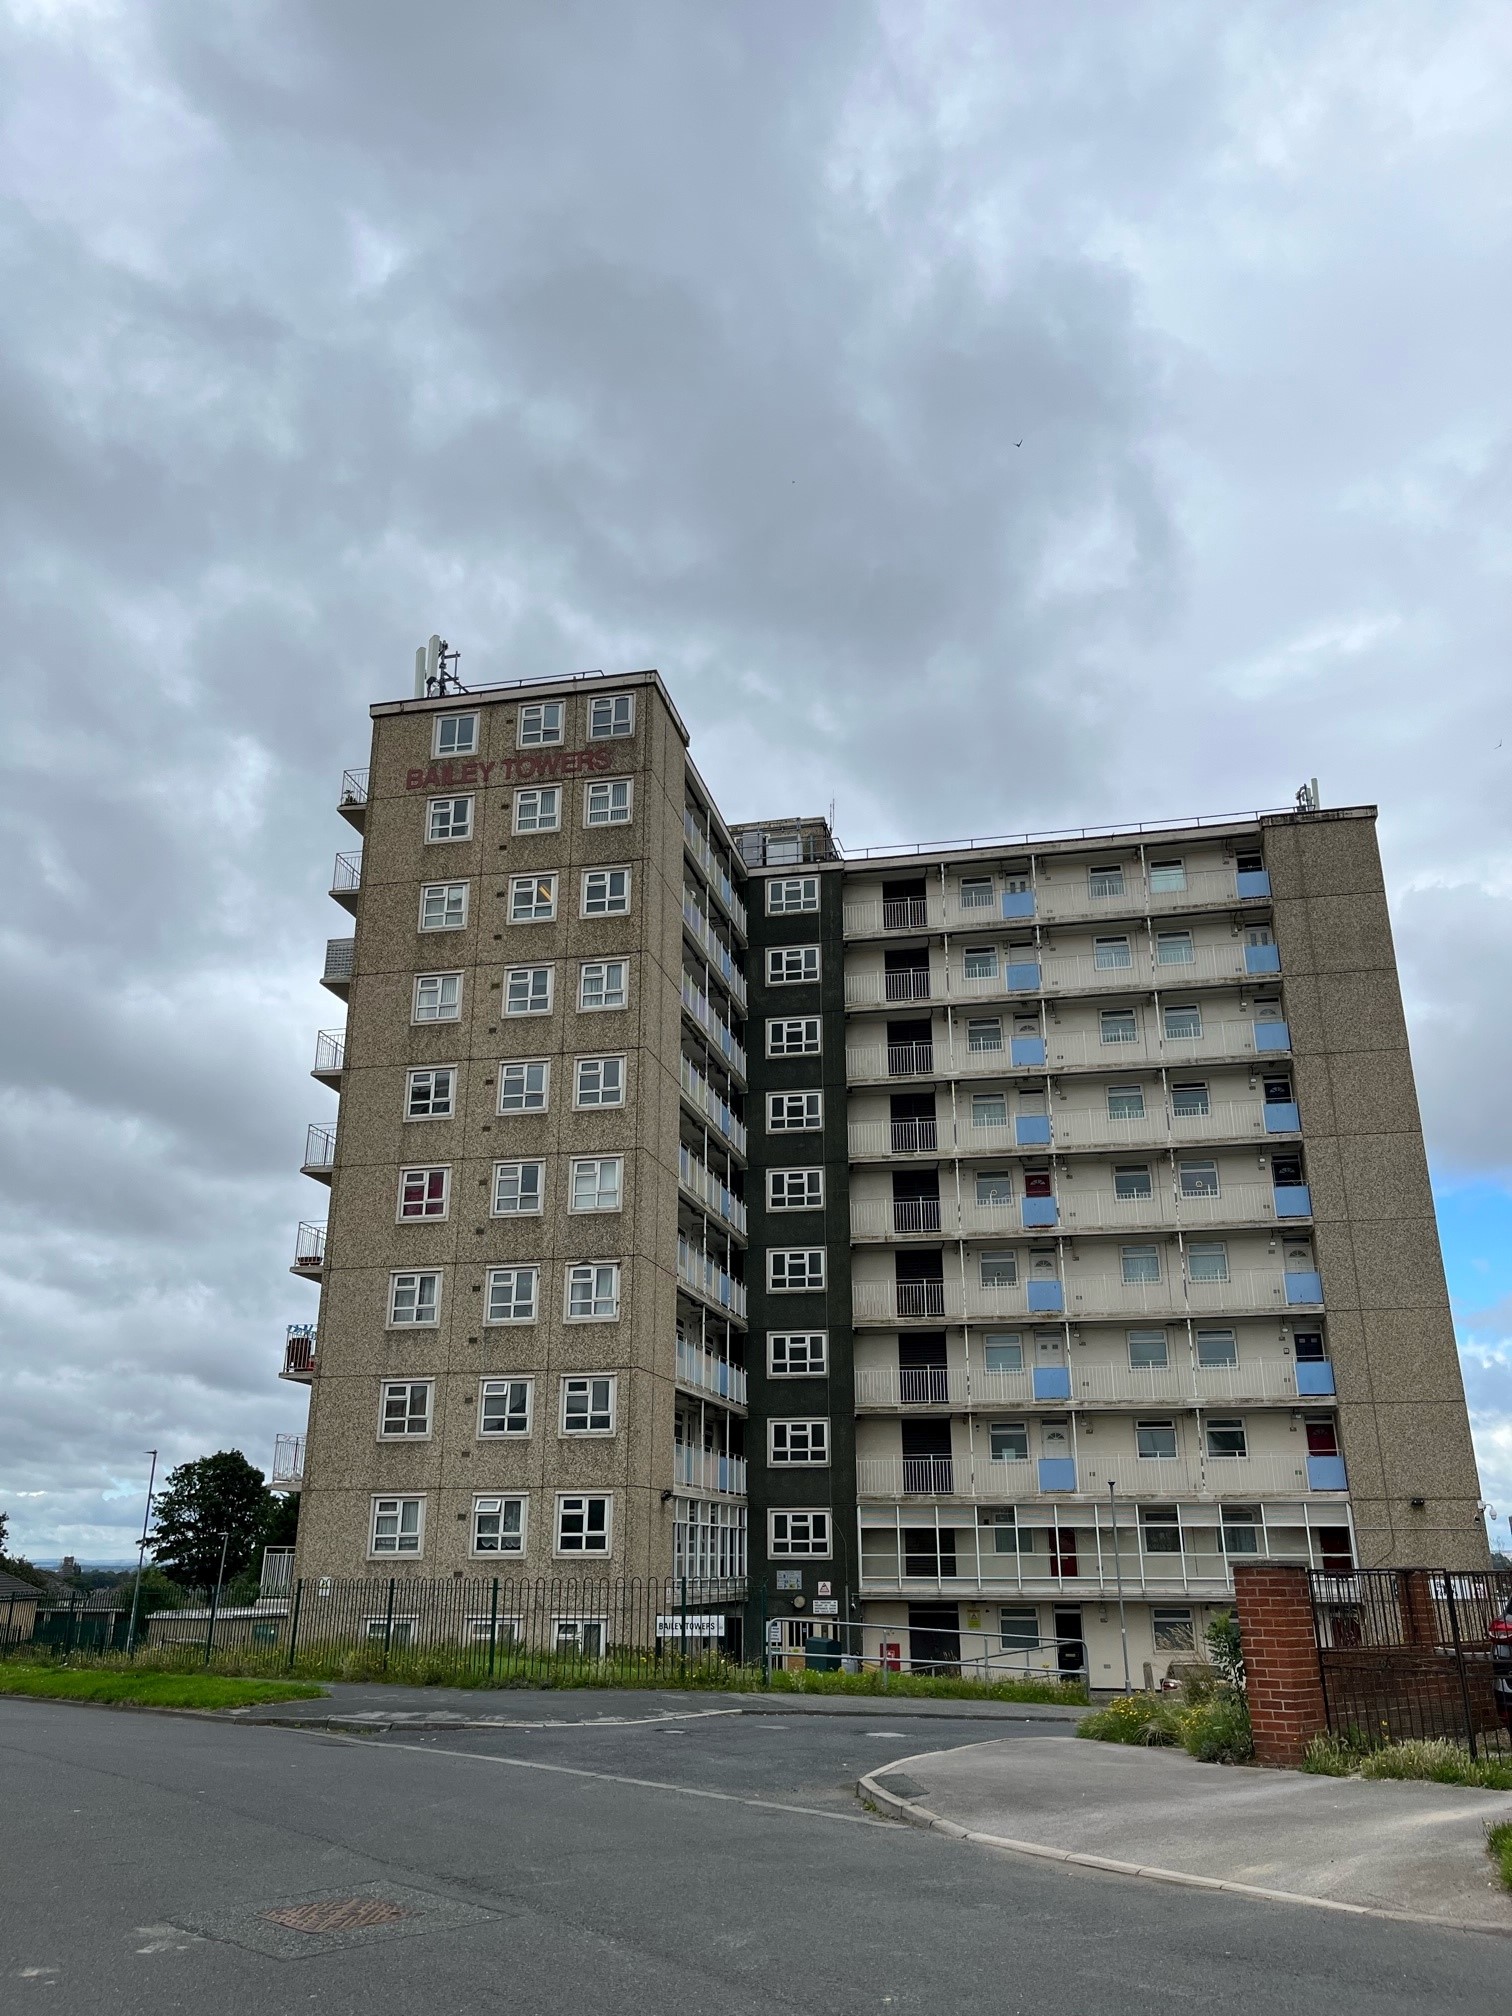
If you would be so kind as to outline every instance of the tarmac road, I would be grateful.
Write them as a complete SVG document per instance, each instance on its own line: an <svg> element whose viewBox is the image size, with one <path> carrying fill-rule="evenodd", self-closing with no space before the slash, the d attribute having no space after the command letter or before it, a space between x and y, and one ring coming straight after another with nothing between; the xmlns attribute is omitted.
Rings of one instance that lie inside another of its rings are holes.
<svg viewBox="0 0 1512 2016"><path fill-rule="evenodd" d="M754 2012L980 2012L1001 2016L1134 2016L1183 2008L1261 2016L1396 2016L1504 2012L1512 2001L1512 1942L1210 1895L1011 1858L867 1815L853 1797L857 1775L925 1748L1036 1734L1036 1726L906 1720L690 1713L680 1721L601 1723L614 1697L594 1695L580 1727L346 1736L0 1699L0 2007L149 2016L274 2016L317 2008L323 2016L510 2011L510 2016L754 2016Z"/></svg>

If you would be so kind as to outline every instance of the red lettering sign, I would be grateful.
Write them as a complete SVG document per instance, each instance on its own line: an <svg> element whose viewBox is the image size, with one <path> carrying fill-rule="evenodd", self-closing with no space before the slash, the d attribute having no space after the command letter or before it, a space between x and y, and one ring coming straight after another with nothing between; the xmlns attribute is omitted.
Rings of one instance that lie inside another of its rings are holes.
<svg viewBox="0 0 1512 2016"><path fill-rule="evenodd" d="M501 783L556 779L609 771L612 766L612 751L601 745L574 752L558 751L527 752L514 757L485 763L471 760L457 765L451 762L407 769L405 776L405 791L431 790L436 791L474 786L480 781L486 788L496 767L501 772Z"/></svg>

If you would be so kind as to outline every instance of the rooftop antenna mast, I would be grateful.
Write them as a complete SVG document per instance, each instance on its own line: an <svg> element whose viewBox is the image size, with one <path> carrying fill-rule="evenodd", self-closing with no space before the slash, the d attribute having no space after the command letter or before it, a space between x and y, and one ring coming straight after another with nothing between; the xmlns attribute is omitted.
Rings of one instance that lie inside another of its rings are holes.
<svg viewBox="0 0 1512 2016"><path fill-rule="evenodd" d="M455 666L460 657L460 651L451 648L438 634L432 634L426 645L417 648L415 662L415 680L414 697L444 697L449 693L463 693L467 691L454 670L447 669Z"/></svg>

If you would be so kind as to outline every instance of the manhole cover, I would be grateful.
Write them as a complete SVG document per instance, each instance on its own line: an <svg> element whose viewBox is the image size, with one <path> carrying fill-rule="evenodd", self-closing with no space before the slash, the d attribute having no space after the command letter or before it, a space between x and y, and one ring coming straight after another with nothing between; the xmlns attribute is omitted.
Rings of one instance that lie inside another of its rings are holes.
<svg viewBox="0 0 1512 2016"><path fill-rule="evenodd" d="M413 1915L404 1907L387 1899L368 1897L324 1899L270 1909L260 1914L263 1919L294 1931L310 1934L326 1934L372 1928L396 1922Z"/></svg>

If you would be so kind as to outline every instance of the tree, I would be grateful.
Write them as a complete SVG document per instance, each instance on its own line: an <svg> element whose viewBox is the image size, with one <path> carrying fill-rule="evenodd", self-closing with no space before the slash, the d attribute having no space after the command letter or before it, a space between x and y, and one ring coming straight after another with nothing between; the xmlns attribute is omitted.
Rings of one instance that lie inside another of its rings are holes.
<svg viewBox="0 0 1512 2016"><path fill-rule="evenodd" d="M9 1520L9 1512L0 1510L0 1567L20 1580L30 1583L40 1589L46 1586L46 1577L28 1561L21 1557L10 1557L6 1550Z"/></svg>
<svg viewBox="0 0 1512 2016"><path fill-rule="evenodd" d="M174 1467L156 1500L151 1545L152 1559L178 1583L208 1590L214 1586L221 1561L222 1535L226 1536L225 1572L227 1581L248 1567L261 1548L275 1502L262 1473L239 1452L230 1449Z"/></svg>

